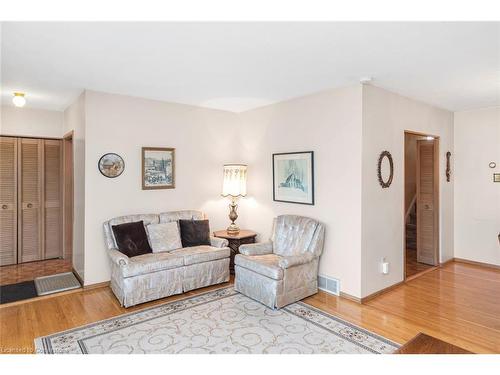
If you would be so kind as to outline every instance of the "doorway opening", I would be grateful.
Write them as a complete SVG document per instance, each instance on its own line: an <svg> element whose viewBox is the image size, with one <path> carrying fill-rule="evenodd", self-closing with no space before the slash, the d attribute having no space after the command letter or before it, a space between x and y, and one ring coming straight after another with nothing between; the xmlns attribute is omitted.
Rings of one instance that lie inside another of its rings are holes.
<svg viewBox="0 0 500 375"><path fill-rule="evenodd" d="M0 166L2 183L0 187L0 304L12 303L49 294L81 287L81 281L77 279L73 272L73 134L71 131L62 138L37 138L17 136L0 136Z"/></svg>
<svg viewBox="0 0 500 375"><path fill-rule="evenodd" d="M404 231L405 235L404 254L405 280L411 279L438 267L439 261L439 137L427 134L405 131L405 148L404 221Z"/></svg>

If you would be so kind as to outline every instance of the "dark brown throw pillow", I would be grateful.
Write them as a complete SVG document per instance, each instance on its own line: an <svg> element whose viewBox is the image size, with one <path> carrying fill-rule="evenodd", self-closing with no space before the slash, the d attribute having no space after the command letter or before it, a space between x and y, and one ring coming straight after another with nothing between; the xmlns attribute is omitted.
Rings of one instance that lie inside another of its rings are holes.
<svg viewBox="0 0 500 375"><path fill-rule="evenodd" d="M209 220L179 220L179 225L181 237L182 247L190 247L204 245L210 245L210 237Z"/></svg>
<svg viewBox="0 0 500 375"><path fill-rule="evenodd" d="M149 244L143 221L139 221L137 222L133 222L116 225L113 225L112 228L117 245L119 251L129 257L132 257L153 252Z"/></svg>

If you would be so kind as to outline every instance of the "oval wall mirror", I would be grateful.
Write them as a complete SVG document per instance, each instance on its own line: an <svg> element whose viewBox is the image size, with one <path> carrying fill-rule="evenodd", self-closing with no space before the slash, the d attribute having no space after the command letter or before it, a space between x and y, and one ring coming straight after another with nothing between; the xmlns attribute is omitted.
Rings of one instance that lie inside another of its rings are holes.
<svg viewBox="0 0 500 375"><path fill-rule="evenodd" d="M383 151L380 155L378 160L377 169L377 173L379 182L382 188L388 188L391 184L393 179L394 169L393 161L392 156L389 151Z"/></svg>

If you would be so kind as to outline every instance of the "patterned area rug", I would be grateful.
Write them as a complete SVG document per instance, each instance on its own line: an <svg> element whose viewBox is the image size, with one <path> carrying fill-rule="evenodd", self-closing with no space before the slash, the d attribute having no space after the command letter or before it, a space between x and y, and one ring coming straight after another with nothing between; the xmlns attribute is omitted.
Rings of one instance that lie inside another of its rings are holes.
<svg viewBox="0 0 500 375"><path fill-rule="evenodd" d="M384 338L312 307L302 302L295 303L279 310L273 310L234 291L232 286L189 298L164 304L52 335L35 339L36 353L325 353L392 353L400 346Z"/></svg>

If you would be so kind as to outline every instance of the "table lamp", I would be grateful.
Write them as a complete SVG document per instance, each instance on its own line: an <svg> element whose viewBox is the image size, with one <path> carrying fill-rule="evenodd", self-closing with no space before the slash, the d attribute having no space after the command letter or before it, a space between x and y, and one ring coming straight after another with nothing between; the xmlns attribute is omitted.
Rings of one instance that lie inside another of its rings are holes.
<svg viewBox="0 0 500 375"><path fill-rule="evenodd" d="M230 210L229 217L231 223L227 229L228 234L237 235L241 229L234 223L238 217L237 212L238 205L236 203L238 198L246 196L246 188L247 166L242 164L227 164L223 166L223 181L222 196L231 198L231 203L229 206Z"/></svg>

